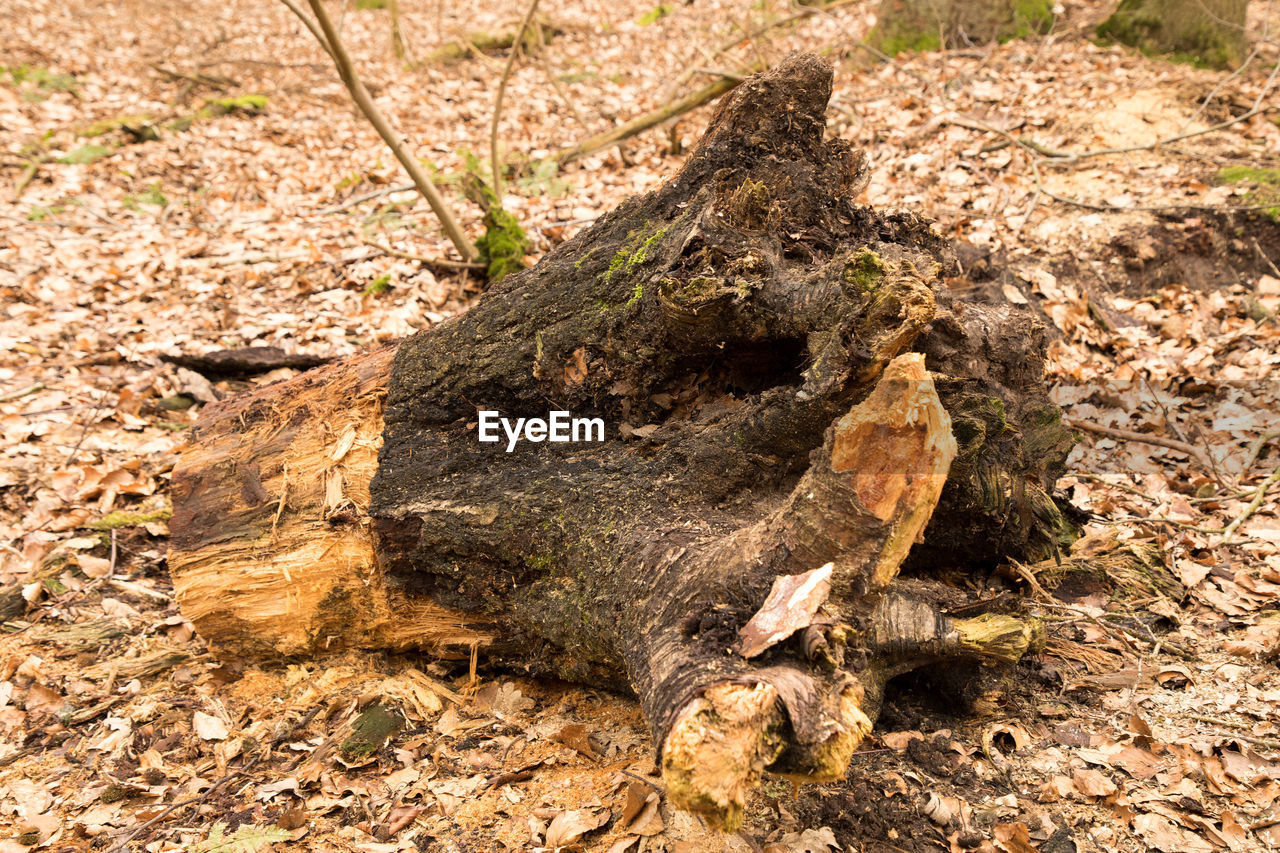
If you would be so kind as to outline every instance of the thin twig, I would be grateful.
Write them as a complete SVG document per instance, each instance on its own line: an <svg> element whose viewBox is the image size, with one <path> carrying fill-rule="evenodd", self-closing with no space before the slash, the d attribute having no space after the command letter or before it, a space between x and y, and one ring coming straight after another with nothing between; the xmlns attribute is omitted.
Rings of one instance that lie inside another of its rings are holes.
<svg viewBox="0 0 1280 853"><path fill-rule="evenodd" d="M341 79L361 111L370 122L413 181L416 188L427 200L446 234L464 260L476 260L479 256L479 250L466 236L450 208L403 139L394 129L379 109L357 73L356 69L324 7L323 0L307 0L315 20L306 15L293 0L282 0L304 23L331 57Z"/></svg>
<svg viewBox="0 0 1280 853"><path fill-rule="evenodd" d="M1107 427L1075 419L1067 419L1069 425L1073 427L1108 437L1123 440L1132 441L1166 447L1189 455L1208 469L1212 470L1213 466L1199 449L1187 443L1158 436L1127 430Z"/></svg>
<svg viewBox="0 0 1280 853"><path fill-rule="evenodd" d="M1252 107L1253 110L1257 110L1261 104L1277 77L1277 73L1280 72L1280 59L1278 59L1262 89L1259 93Z"/></svg>
<svg viewBox="0 0 1280 853"><path fill-rule="evenodd" d="M335 206L316 211L316 215L327 215L343 211L368 201L399 192L413 191L417 187L412 183L408 183L387 187L360 195L347 200Z"/></svg>
<svg viewBox="0 0 1280 853"><path fill-rule="evenodd" d="M117 853L126 849L131 841L139 834L160 822L178 809L190 805L198 804L207 800L224 784L233 779L247 774L251 768L245 768L229 774L216 781L204 792L198 796L171 804L154 817L134 829L119 843L105 851L105 853Z"/></svg>
<svg viewBox="0 0 1280 853"><path fill-rule="evenodd" d="M15 184L11 197L11 201L15 203L19 201L24 191L37 174L40 166L47 158L33 159L28 162Z"/></svg>
<svg viewBox="0 0 1280 853"><path fill-rule="evenodd" d="M304 253L288 253L276 255L254 255L214 257L207 258L209 265L217 267L239 265L237 264L252 265L263 263L274 263L306 259L311 255Z"/></svg>
<svg viewBox="0 0 1280 853"><path fill-rule="evenodd" d="M1261 738L1236 733L1222 732L1214 732L1220 736L1238 739L1252 744L1280 750L1280 740ZM1196 714L1189 714L1190 718L1198 721L1228 728L1236 728L1240 725L1227 720Z"/></svg>
<svg viewBox="0 0 1280 853"><path fill-rule="evenodd" d="M724 42L711 52L700 51L703 65L709 64L716 58L739 45L745 40L753 40L773 29L779 28L820 13L826 13L857 1L855 0L834 0L825 4L802 7L800 11L786 17L762 25L751 31L743 30L742 33ZM674 98L676 93L702 69L700 65L691 64L686 70L676 77L667 88L667 100Z"/></svg>
<svg viewBox="0 0 1280 853"><path fill-rule="evenodd" d="M524 17L516 31L497 89L490 131L490 152L493 190L496 197L498 206L502 207L502 165L499 156L498 130L506 87L523 44L524 36L533 18L540 0L531 0Z"/></svg>
<svg viewBox="0 0 1280 853"><path fill-rule="evenodd" d="M1270 257L1262 248L1256 238L1251 238L1253 246L1260 257L1264 260L1275 275L1280 278L1280 269Z"/></svg>
<svg viewBox="0 0 1280 853"><path fill-rule="evenodd" d="M1080 160L1094 157L1153 150L1172 143L1218 131L1260 115L1280 110L1280 105L1267 105L1269 106L1251 109L1241 115L1205 128L1168 137L1144 145L1099 149L1077 153L1061 152L1061 156L1055 158L1055 162L1060 163L1076 162Z"/></svg>
<svg viewBox="0 0 1280 853"><path fill-rule="evenodd" d="M1253 498L1238 517L1223 529L1223 535L1224 543L1231 539L1232 534L1262 506L1267 492L1272 485L1280 481L1280 465L1277 465L1270 476L1263 481L1257 488Z"/></svg>
<svg viewBox="0 0 1280 853"><path fill-rule="evenodd" d="M391 256L419 262L432 267L453 271L463 270L470 271L482 271L488 268L485 264L477 262L465 262L446 259L427 257L395 249L372 240L364 240L363 244L371 247Z"/></svg>
<svg viewBox="0 0 1280 853"><path fill-rule="evenodd" d="M585 131L590 132L590 126L578 107L558 80L547 58L545 50L538 50L537 55L538 61L546 76L548 81L557 95L565 104L575 119ZM546 44L540 22L534 21L535 32L539 44Z"/></svg>
<svg viewBox="0 0 1280 853"><path fill-rule="evenodd" d="M34 393L44 390L46 386L44 382L36 382L26 387L10 393L0 396L0 403L5 403L13 401Z"/></svg>
<svg viewBox="0 0 1280 853"><path fill-rule="evenodd" d="M1260 456L1263 449L1270 441L1280 436L1280 430L1276 430L1265 433L1261 436L1252 444L1246 461L1241 470L1242 476L1247 475L1249 471Z"/></svg>
<svg viewBox="0 0 1280 853"><path fill-rule="evenodd" d="M1216 96L1225 86L1238 77L1245 71L1251 62L1258 54L1261 45L1255 45L1253 49L1241 64L1229 75L1220 80L1201 102L1193 114L1183 124L1179 131L1185 131L1192 123L1196 121ZM1255 102L1254 109L1259 105Z"/></svg>
<svg viewBox="0 0 1280 853"><path fill-rule="evenodd" d="M86 421L77 442L71 450L63 464L63 468L69 466L73 461L84 441L107 397L107 393L104 392Z"/></svg>

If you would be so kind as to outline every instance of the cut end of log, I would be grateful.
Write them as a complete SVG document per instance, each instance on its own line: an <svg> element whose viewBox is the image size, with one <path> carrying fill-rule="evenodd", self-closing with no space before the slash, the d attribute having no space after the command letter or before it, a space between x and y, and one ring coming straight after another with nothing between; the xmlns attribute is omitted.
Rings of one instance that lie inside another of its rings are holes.
<svg viewBox="0 0 1280 853"><path fill-rule="evenodd" d="M758 785L766 769L799 782L822 782L841 779L856 748L872 729L872 723L860 706L864 693L858 684L850 684L841 692L838 704L840 720L826 720L829 736L816 743L798 743L792 736L780 692L773 685L758 683L722 683L708 688L684 707L666 737L663 750L663 774L671 801L679 807L699 814L713 827L733 832L741 825L747 794Z"/></svg>
<svg viewBox="0 0 1280 853"><path fill-rule="evenodd" d="M679 807L700 814L713 826L730 831L740 827L748 792L757 785L766 767L780 755L785 745L783 734L785 721L778 692L772 685L727 683L709 687L685 706L670 729L663 748L663 774L670 800Z"/></svg>
<svg viewBox="0 0 1280 853"><path fill-rule="evenodd" d="M168 563L179 605L204 639L234 654L289 656L357 647L392 648L464 648L491 643L494 637L482 620L426 601L409 601L385 582L368 529L369 484L376 468L382 428L382 402L393 350L385 348L207 407L197 428L198 436L173 471L175 513L169 522L173 537Z"/></svg>

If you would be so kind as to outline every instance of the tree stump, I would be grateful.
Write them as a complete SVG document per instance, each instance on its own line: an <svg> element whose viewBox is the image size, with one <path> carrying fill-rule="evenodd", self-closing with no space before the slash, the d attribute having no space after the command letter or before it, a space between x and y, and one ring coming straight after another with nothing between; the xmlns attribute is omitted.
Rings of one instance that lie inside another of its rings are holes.
<svg viewBox="0 0 1280 853"><path fill-rule="evenodd" d="M1248 51L1247 27L1247 0L1121 0L1115 12L1097 28L1097 35L1101 38L1136 47L1148 53L1167 54L1202 65L1218 68L1239 66Z"/></svg>
<svg viewBox="0 0 1280 853"><path fill-rule="evenodd" d="M1048 0L880 0L876 15L876 25L868 36L868 44L892 56L905 51L925 51L987 44L993 41L1002 42L1048 32L1054 22L1053 3Z"/></svg>
<svg viewBox="0 0 1280 853"><path fill-rule="evenodd" d="M450 657L482 649L486 660L509 668L635 691L650 723L672 800L725 827L738 822L747 792L765 770L813 780L838 777L875 716L884 680L913 667L953 657L1014 661L1037 639L1034 625L1003 616L956 621L895 589L894 578L910 552L926 587L929 568L1046 557L1072 533L1050 494L1072 440L1043 388L1043 329L1015 306L953 303L942 277L955 267L946 243L912 213L881 214L851 202L867 176L864 156L823 133L833 75L824 60L797 54L734 90L677 176L651 193L631 199L535 265L500 282L470 311L401 342L208 407L173 475L171 570L182 609L208 641L234 654L298 655L348 647L421 648ZM483 410L509 418L545 418L551 410L604 421L604 441L480 442Z"/></svg>

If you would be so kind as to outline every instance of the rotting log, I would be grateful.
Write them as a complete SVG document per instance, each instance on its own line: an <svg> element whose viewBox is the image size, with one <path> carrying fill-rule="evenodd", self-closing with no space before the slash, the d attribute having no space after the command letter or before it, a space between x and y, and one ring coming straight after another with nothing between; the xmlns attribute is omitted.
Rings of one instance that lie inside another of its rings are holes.
<svg viewBox="0 0 1280 853"><path fill-rule="evenodd" d="M1038 640L1034 624L999 615L953 621L922 599L930 567L1043 559L1071 534L1050 493L1072 440L1043 386L1043 329L1017 306L954 303L943 280L954 265L946 243L914 214L881 214L850 201L865 180L865 157L823 134L833 75L824 61L803 54L745 82L726 99L683 168L661 188L625 203L531 268L504 279L468 312L401 342L208 407L173 475L170 567L182 610L214 646L244 655L300 655L347 647L420 648L457 657L481 647L487 662L635 692L648 718L672 800L726 827L738 822L747 792L765 770L811 780L837 777L876 716L883 682L901 671L954 657L1013 661ZM604 442L482 444L477 413L486 409L514 420L561 410L607 423ZM907 597L893 581L909 553L923 563Z"/></svg>

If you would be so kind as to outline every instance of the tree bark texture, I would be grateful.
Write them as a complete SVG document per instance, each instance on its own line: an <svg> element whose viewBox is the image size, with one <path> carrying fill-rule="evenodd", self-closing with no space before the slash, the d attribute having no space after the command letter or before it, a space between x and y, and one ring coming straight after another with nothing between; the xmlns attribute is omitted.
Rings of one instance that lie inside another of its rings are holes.
<svg viewBox="0 0 1280 853"><path fill-rule="evenodd" d="M501 666L635 691L651 725L672 799L724 826L738 821L747 791L765 769L814 780L838 776L875 716L884 680L911 667L955 656L1014 660L1037 639L1034 628L1005 616L953 621L927 604L930 569L1050 557L1072 532L1050 494L1072 440L1043 386L1043 328L1016 306L953 303L944 280L954 265L945 242L912 213L881 214L851 202L865 182L866 160L842 141L823 139L832 72L818 57L799 55L745 82L724 101L684 167L661 188L628 201L537 264L498 283L472 310L400 343L209 407L174 474L172 574L183 610L210 642L239 653L293 655L347 647L421 648L456 657L477 648ZM478 410L531 419L559 409L606 421L603 443L479 443ZM909 598L893 582L908 554L917 574Z"/></svg>
<svg viewBox="0 0 1280 853"><path fill-rule="evenodd" d="M905 51L924 51L986 44L995 41L1006 41L1048 31L1054 22L1053 3L1048 0L880 0L876 24L867 39L870 45L892 56Z"/></svg>
<svg viewBox="0 0 1280 853"><path fill-rule="evenodd" d="M1180 56L1196 63L1218 68L1239 66L1247 52L1246 24L1248 0L1121 0L1117 9L1096 31L1100 37L1139 48L1145 52Z"/></svg>

